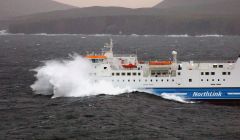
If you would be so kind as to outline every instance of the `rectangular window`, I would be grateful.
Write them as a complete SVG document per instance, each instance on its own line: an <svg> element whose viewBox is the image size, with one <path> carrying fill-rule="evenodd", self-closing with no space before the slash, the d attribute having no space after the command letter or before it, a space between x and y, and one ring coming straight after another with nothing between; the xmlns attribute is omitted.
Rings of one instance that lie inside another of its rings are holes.
<svg viewBox="0 0 240 140"><path fill-rule="evenodd" d="M121 73L122 77L123 76L127 75L125 73Z"/></svg>
<svg viewBox="0 0 240 140"><path fill-rule="evenodd" d="M112 73L112 77L113 76L116 74Z"/></svg>
<svg viewBox="0 0 240 140"><path fill-rule="evenodd" d="M217 68L217 65L213 65L213 68Z"/></svg>
<svg viewBox="0 0 240 140"><path fill-rule="evenodd" d="M116 76L120 76L120 73L116 73Z"/></svg>
<svg viewBox="0 0 240 140"><path fill-rule="evenodd" d="M142 73L138 73L138 76L142 75L140 74Z"/></svg>
<svg viewBox="0 0 240 140"><path fill-rule="evenodd" d="M192 82L192 79L189 79L189 82Z"/></svg>
<svg viewBox="0 0 240 140"><path fill-rule="evenodd" d="M228 72L228 75L231 75L231 72Z"/></svg>
<svg viewBox="0 0 240 140"><path fill-rule="evenodd" d="M130 71L128 74L127 72L127 76L131 76L131 75Z"/></svg>
<svg viewBox="0 0 240 140"><path fill-rule="evenodd" d="M222 75L226 75L226 72L222 72Z"/></svg>
<svg viewBox="0 0 240 140"><path fill-rule="evenodd" d="M106 68L108 67L104 67L104 70L108 69Z"/></svg>
<svg viewBox="0 0 240 140"><path fill-rule="evenodd" d="M138 75L134 72L133 75L134 76Z"/></svg>
<svg viewBox="0 0 240 140"><path fill-rule="evenodd" d="M223 68L223 65L219 65L219 68Z"/></svg>
<svg viewBox="0 0 240 140"><path fill-rule="evenodd" d="M205 72L205 75L209 75L209 72Z"/></svg>
<svg viewBox="0 0 240 140"><path fill-rule="evenodd" d="M204 75L204 72L201 72L201 75Z"/></svg>
<svg viewBox="0 0 240 140"><path fill-rule="evenodd" d="M215 75L215 72L211 72L211 75Z"/></svg>
<svg viewBox="0 0 240 140"><path fill-rule="evenodd" d="M178 75L181 75L181 72L178 72Z"/></svg>

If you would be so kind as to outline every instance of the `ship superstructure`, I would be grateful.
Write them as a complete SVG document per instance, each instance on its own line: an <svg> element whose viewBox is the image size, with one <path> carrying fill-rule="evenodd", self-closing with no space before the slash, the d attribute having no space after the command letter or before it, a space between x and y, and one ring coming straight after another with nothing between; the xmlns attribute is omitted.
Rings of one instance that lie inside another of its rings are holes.
<svg viewBox="0 0 240 140"><path fill-rule="evenodd" d="M121 55L113 53L113 43L111 39L110 43L105 44L105 48L108 50L101 53L103 54L89 54L85 57L90 60L93 66L94 70L90 74L96 82L100 80L104 80L112 83L114 86L122 88L129 87L141 90L145 90L152 93L157 95L166 94L170 94L183 97L183 98L193 100L218 99L240 99L240 56L236 61L216 62L196 62L192 61L186 62L177 62L177 52L172 50L172 61L138 61L136 54L128 55Z"/></svg>

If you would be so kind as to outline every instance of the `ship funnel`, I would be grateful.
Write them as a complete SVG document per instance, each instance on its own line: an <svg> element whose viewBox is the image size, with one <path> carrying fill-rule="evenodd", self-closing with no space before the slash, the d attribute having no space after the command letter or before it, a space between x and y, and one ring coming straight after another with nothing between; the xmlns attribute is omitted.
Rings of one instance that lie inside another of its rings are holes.
<svg viewBox="0 0 240 140"><path fill-rule="evenodd" d="M173 62L176 63L177 63L177 51L172 51L173 58Z"/></svg>

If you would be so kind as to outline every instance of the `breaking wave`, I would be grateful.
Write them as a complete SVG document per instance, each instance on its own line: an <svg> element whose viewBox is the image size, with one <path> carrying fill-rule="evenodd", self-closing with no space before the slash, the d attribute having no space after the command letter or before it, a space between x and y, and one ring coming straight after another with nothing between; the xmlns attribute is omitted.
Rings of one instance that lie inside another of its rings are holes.
<svg viewBox="0 0 240 140"><path fill-rule="evenodd" d="M129 88L124 88L115 87L109 82L101 80L97 81L93 80L89 75L89 73L92 69L91 63L84 58L78 55L74 55L70 57L70 60L54 60L46 61L43 66L37 68L32 71L36 72L35 76L37 80L35 82L31 87L33 91L37 94L48 95L53 95L53 98L58 97L75 97L92 96L102 94L113 95L117 95L123 93L130 92L134 91Z"/></svg>
<svg viewBox="0 0 240 140"><path fill-rule="evenodd" d="M179 96L172 94L171 94L164 93L160 95L161 97L165 99L170 100L176 101L182 103L186 103L190 104L191 103L196 103L192 101L187 101L183 98Z"/></svg>
<svg viewBox="0 0 240 140"><path fill-rule="evenodd" d="M166 35L166 37L175 37L173 38L178 37L192 37L187 34L182 34L184 35Z"/></svg>
<svg viewBox="0 0 240 140"><path fill-rule="evenodd" d="M79 35L84 37L81 38L85 38L89 36L101 37L112 36L123 36L138 37L142 36L146 37L159 36L169 37L176 38L181 38L194 37L198 37L202 38L207 37L224 37L224 35L213 34L205 35L200 35L192 36L187 34L177 35L152 35L148 34L142 35L136 34L126 35L122 34L120 35L104 34L63 34L65 33L61 34L53 34L43 33L29 34L19 33L13 34L15 33L10 33L6 30L1 30L0 33L0 35L28 35L45 36L79 36Z"/></svg>
<svg viewBox="0 0 240 140"><path fill-rule="evenodd" d="M195 37L223 37L223 35L213 34L211 35L200 35Z"/></svg>

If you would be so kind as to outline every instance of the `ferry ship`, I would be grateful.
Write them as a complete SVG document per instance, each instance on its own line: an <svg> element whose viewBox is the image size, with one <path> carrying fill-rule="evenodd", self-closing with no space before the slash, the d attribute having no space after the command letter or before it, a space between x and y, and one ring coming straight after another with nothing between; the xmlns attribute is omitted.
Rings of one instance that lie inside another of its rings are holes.
<svg viewBox="0 0 240 140"><path fill-rule="evenodd" d="M178 62L177 57L177 52L172 50L172 61L138 61L137 54L132 54L128 55L124 54L122 55L113 53L113 42L111 39L110 43L106 43L104 46L105 50L100 54L87 54L85 58L89 59L93 66L93 71L90 72L91 77L97 82L103 80L110 82L116 87L123 88L129 87L136 90L149 92L158 95L167 94L171 95L178 96L186 100L236 100L240 99L240 56L236 61L218 62L196 62L192 61L186 62Z"/></svg>

